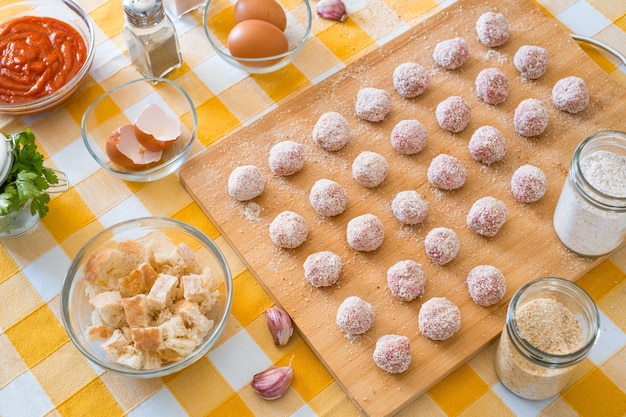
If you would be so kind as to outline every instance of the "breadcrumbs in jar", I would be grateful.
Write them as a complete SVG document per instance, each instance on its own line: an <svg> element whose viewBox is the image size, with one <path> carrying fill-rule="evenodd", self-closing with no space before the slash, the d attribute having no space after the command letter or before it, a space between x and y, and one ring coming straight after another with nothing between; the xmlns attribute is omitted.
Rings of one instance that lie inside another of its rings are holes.
<svg viewBox="0 0 626 417"><path fill-rule="evenodd" d="M549 277L535 280L520 288L512 298L507 313L506 321L497 350L495 364L496 371L501 381L511 392L526 399L539 400L554 396L564 389L572 379L576 365L586 357L594 344L599 331L599 314L593 301L586 292L574 283L564 279Z"/></svg>

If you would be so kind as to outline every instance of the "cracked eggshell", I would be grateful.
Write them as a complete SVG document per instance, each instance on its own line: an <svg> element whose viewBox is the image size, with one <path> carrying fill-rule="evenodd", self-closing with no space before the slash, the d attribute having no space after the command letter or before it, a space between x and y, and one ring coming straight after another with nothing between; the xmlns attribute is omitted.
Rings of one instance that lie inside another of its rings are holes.
<svg viewBox="0 0 626 417"><path fill-rule="evenodd" d="M134 125L135 135L140 144L150 151L161 151L173 145L181 134L181 123L179 119L169 116L162 108L155 104L149 104L141 113L137 118Z"/></svg>
<svg viewBox="0 0 626 417"><path fill-rule="evenodd" d="M149 168L159 163L162 156L162 151L151 151L146 149L140 144L135 135L135 129L133 125L125 125L114 131L107 140L106 145L106 152L111 161L125 168L132 170L141 170Z"/></svg>

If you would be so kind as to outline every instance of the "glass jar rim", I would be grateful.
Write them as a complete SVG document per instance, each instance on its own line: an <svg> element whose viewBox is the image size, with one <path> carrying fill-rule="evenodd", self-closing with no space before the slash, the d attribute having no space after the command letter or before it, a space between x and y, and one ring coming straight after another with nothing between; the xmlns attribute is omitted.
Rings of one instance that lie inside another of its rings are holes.
<svg viewBox="0 0 626 417"><path fill-rule="evenodd" d="M569 175L580 196L588 203L600 209L621 212L626 211L626 197L615 196L606 193L594 187L584 175L580 166L583 152L588 149L591 143L599 139L606 138L610 138L616 140L615 145L626 149L626 132L615 130L605 130L593 133L580 142L574 152L571 162ZM592 191L593 195L589 195L588 190ZM608 201L618 203L616 205Z"/></svg>
<svg viewBox="0 0 626 417"><path fill-rule="evenodd" d="M600 331L600 315L595 303L586 291L574 282L563 278L555 277L542 277L531 281L520 287L510 300L506 317L505 329L513 345L518 352L536 365L548 368L565 368L582 361L588 354L598 338ZM571 298L579 297L588 308L589 317L594 325L591 332L579 350L566 354L555 354L545 352L537 348L522 336L515 317L516 308L521 298L530 288L546 284L554 289L565 290L565 294Z"/></svg>

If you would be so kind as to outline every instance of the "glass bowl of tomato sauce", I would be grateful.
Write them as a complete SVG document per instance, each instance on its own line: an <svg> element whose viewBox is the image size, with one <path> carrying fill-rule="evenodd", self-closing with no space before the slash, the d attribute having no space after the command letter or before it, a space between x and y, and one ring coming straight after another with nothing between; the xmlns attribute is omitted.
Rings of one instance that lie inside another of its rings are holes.
<svg viewBox="0 0 626 417"><path fill-rule="evenodd" d="M13 2L0 7L0 93L0 114L19 116L44 112L58 106L67 100L80 86L89 72L94 57L95 35L93 24L85 10L72 0L30 0Z"/></svg>

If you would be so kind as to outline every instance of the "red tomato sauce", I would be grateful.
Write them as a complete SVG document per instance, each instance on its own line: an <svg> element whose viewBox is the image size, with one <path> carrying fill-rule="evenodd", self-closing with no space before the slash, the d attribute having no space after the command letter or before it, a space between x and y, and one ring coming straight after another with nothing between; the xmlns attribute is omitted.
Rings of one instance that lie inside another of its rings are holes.
<svg viewBox="0 0 626 417"><path fill-rule="evenodd" d="M80 34L68 24L59 20L47 17L23 16L11 20L0 26L0 102L11 104L27 102L46 96L64 86L79 71L86 59L86 45Z"/></svg>

